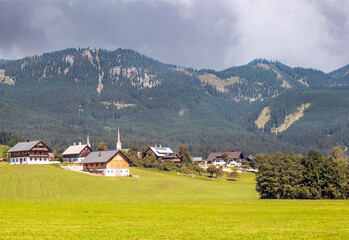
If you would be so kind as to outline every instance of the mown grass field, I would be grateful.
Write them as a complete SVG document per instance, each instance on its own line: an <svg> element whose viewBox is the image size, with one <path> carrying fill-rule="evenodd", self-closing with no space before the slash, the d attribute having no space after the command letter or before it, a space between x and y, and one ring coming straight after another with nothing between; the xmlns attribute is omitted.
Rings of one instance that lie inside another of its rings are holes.
<svg viewBox="0 0 349 240"><path fill-rule="evenodd" d="M202 180L174 174L146 171L141 169L131 168L131 174L138 174L141 178L112 178L88 175L69 171L53 166L32 166L28 165L14 166L0 163L0 239L349 239L349 200L318 200L314 201L288 200L260 200L255 190L254 174L245 172L237 182Z"/></svg>

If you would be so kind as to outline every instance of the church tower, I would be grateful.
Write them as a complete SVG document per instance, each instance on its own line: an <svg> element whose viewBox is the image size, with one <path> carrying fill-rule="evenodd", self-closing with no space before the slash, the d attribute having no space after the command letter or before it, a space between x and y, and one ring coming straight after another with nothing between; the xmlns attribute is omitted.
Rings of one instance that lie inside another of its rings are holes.
<svg viewBox="0 0 349 240"><path fill-rule="evenodd" d="M119 150L123 149L121 147L120 135L119 130L119 126L118 129L118 140L116 145L116 149Z"/></svg>
<svg viewBox="0 0 349 240"><path fill-rule="evenodd" d="M87 146L91 148L91 145L89 139L89 133L87 136L87 143L85 144L89 145Z"/></svg>

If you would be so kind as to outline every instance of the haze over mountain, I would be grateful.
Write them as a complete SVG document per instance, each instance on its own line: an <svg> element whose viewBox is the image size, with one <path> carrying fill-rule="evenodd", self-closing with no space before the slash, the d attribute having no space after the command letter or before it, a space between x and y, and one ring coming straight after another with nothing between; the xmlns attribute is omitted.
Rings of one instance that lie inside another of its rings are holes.
<svg viewBox="0 0 349 240"><path fill-rule="evenodd" d="M241 150L248 154L262 152L291 151L302 153L313 147L326 152L335 145L349 146L349 91L349 67L344 67L328 74L314 69L292 68L281 63L257 59L244 66L234 67L221 71L184 69L174 65L165 64L131 50L121 49L113 51L85 48L83 49L69 49L25 58L18 60L0 62L0 129L17 132L28 138L41 138L53 146L68 145L75 141L85 141L85 135L90 134L93 146L104 139L111 148L115 145L117 126L121 129L123 145L128 148L132 144L142 145L155 144L169 145L175 148L182 144L187 144L193 154L207 155L208 151Z"/></svg>

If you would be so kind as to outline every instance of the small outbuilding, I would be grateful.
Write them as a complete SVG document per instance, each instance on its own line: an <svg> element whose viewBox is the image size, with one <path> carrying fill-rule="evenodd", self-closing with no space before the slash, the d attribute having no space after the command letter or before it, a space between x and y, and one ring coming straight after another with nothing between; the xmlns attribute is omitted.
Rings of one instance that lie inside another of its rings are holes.
<svg viewBox="0 0 349 240"><path fill-rule="evenodd" d="M132 161L120 150L108 150L110 151L105 151L91 152L84 160L80 161L83 166L83 171L95 173L100 174L107 176L129 176L129 165Z"/></svg>

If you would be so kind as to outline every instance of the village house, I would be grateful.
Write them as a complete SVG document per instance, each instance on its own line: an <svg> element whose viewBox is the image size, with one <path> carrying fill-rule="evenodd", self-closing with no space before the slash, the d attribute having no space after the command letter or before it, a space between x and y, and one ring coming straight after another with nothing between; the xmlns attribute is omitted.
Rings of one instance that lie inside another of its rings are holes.
<svg viewBox="0 0 349 240"><path fill-rule="evenodd" d="M207 166L208 165L221 166L238 167L242 167L242 161L244 160L244 156L242 152L241 151L237 151L237 152L214 152L210 153L206 161ZM224 154L222 153L226 153L228 158L228 162L226 163L222 156Z"/></svg>
<svg viewBox="0 0 349 240"><path fill-rule="evenodd" d="M203 158L201 157L193 157L193 162L196 162L201 163L203 160Z"/></svg>
<svg viewBox="0 0 349 240"><path fill-rule="evenodd" d="M71 146L70 146L64 151L62 155L63 157L63 162L75 162L79 163L87 156L92 152L89 141L89 137L87 137L87 144L81 144L81 141L77 146L75 143Z"/></svg>
<svg viewBox="0 0 349 240"><path fill-rule="evenodd" d="M131 161L120 149L118 150L101 151L95 152L91 152L84 160L80 161L83 166L83 171L95 173L100 174L107 176L129 176L129 165Z"/></svg>
<svg viewBox="0 0 349 240"><path fill-rule="evenodd" d="M151 156L151 155L155 156L157 160L161 158L163 160L170 160L176 163L179 163L181 160L180 156L176 153L173 152L170 148L166 147L161 147L161 144L159 147L155 146L156 147L149 147L147 151L146 151L144 155L147 156Z"/></svg>
<svg viewBox="0 0 349 240"><path fill-rule="evenodd" d="M52 151L46 144L39 140L37 141L29 141L29 140L26 142L20 142L7 151L10 155L10 164L49 164L49 152L53 152Z"/></svg>

